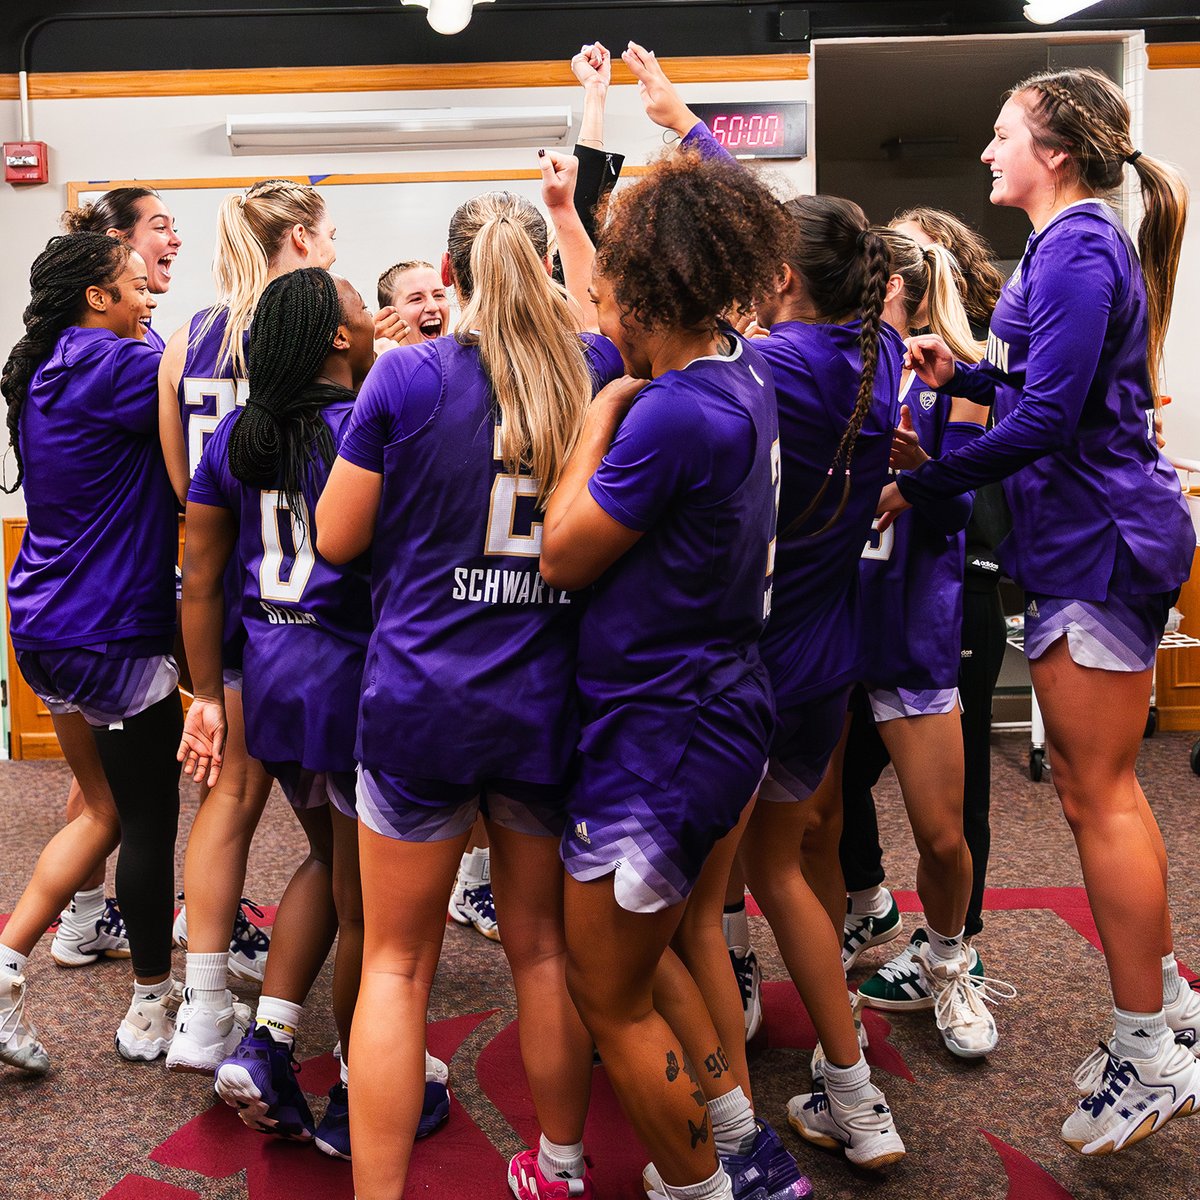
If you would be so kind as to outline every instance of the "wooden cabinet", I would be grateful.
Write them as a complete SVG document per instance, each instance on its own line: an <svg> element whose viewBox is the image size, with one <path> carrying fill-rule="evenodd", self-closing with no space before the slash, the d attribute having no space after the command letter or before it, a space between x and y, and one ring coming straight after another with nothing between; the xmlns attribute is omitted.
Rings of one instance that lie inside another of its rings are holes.
<svg viewBox="0 0 1200 1200"><path fill-rule="evenodd" d="M14 759L60 759L62 755L49 712L25 682L17 666L11 641L7 645L10 730L10 757ZM26 527L25 518L4 518L3 523L3 554L5 579L7 579ZM183 522L181 517L179 528L180 561L182 558Z"/></svg>
<svg viewBox="0 0 1200 1200"><path fill-rule="evenodd" d="M1160 651L1157 662L1155 699L1158 712L1158 727L1164 730L1200 730L1200 647ZM1179 632L1200 639L1200 571L1194 558L1191 576L1184 585L1176 606L1185 616ZM1200 549L1195 553L1200 558Z"/></svg>

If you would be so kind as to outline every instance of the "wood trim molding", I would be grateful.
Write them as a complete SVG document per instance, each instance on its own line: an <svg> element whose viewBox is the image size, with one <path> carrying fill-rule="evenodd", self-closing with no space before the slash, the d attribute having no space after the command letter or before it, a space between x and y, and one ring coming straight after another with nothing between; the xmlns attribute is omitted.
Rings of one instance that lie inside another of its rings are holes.
<svg viewBox="0 0 1200 1200"><path fill-rule="evenodd" d="M1147 46L1148 64L1151 69L1200 69L1200 41L1189 43L1154 43Z"/></svg>
<svg viewBox="0 0 1200 1200"><path fill-rule="evenodd" d="M283 174L271 178L289 179L302 184L321 187L345 185L431 183L461 181L500 181L541 179L541 173L538 169L511 169L390 173L355 173L306 176ZM80 194L130 186L149 187L159 190L212 189L235 191L248 187L263 177L263 175L231 177L144 179L126 179L71 181L67 183L67 207L72 208L78 206ZM630 177L644 175L651 169L644 165L627 165L622 170L622 176Z"/></svg>
<svg viewBox="0 0 1200 1200"><path fill-rule="evenodd" d="M524 62L286 68L46 73L29 75L31 99L60 99L210 95L517 88L575 85L566 60ZM663 59L663 66L674 83L804 80L809 77L809 54L774 54ZM0 99L16 99L19 93L16 75L0 75ZM636 80L621 62L613 62L613 84L633 84Z"/></svg>

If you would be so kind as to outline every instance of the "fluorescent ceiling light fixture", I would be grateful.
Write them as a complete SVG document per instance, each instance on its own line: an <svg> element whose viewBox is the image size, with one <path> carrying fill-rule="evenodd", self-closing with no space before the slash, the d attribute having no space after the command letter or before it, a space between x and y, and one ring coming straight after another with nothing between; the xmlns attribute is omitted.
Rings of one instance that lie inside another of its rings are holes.
<svg viewBox="0 0 1200 1200"><path fill-rule="evenodd" d="M446 148L539 146L561 144L571 129L573 117L569 106L543 107L438 108L291 113L237 114L228 115L226 129L232 155L295 153L301 151L340 152Z"/></svg>
<svg viewBox="0 0 1200 1200"><path fill-rule="evenodd" d="M1055 23L1095 4L1099 0L1032 0L1024 6L1024 16L1031 22L1042 25Z"/></svg>
<svg viewBox="0 0 1200 1200"><path fill-rule="evenodd" d="M422 7L428 10L427 22L435 31L445 35L457 34L466 28L471 20L473 5L483 3L491 3L495 0L402 0L403 5Z"/></svg>

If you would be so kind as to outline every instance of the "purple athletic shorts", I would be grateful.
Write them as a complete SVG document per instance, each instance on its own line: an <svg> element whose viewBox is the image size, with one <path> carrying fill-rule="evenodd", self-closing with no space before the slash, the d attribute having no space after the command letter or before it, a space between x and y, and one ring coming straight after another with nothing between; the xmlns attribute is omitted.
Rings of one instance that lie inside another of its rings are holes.
<svg viewBox="0 0 1200 1200"><path fill-rule="evenodd" d="M168 696L178 687L178 669L171 655L124 656L122 642L113 642L104 647L43 650L16 650L17 665L29 685L51 713L57 716L79 711L91 725L102 727L112 725L143 712Z"/></svg>
<svg viewBox="0 0 1200 1200"><path fill-rule="evenodd" d="M762 799L777 802L803 801L813 794L823 778L844 727L851 687L847 685L832 693L808 699L780 710L777 715L778 726L772 746L767 778L761 792Z"/></svg>
<svg viewBox="0 0 1200 1200"><path fill-rule="evenodd" d="M894 689L870 688L867 693L874 720L878 725L892 720L961 711L961 703L957 687L943 689L914 689L898 688Z"/></svg>
<svg viewBox="0 0 1200 1200"><path fill-rule="evenodd" d="M263 766L279 783L290 805L297 810L317 809L329 804L351 820L356 819L356 771L319 772L304 768L296 762L270 763L263 762Z"/></svg>
<svg viewBox="0 0 1200 1200"><path fill-rule="evenodd" d="M567 872L584 883L612 874L616 901L629 912L654 912L682 902L690 894L713 846L733 828L761 782L774 722L770 700L756 678L706 702L674 773L664 787L658 787L616 762L581 755L580 778L568 801L567 828L563 835L562 856Z"/></svg>
<svg viewBox="0 0 1200 1200"><path fill-rule="evenodd" d="M1025 652L1030 661L1039 657L1059 638L1065 635L1071 659L1080 666L1113 671L1138 672L1153 668L1157 650L1176 592L1150 595L1121 595L1111 589L1105 601L1076 600L1029 593L1026 598L1025 629Z"/></svg>
<svg viewBox="0 0 1200 1200"><path fill-rule="evenodd" d="M478 814L514 832L535 836L560 837L563 829L566 786L531 783L507 779L490 779L473 784L456 784L359 767L357 783L357 816L368 828L381 835L412 842L432 842L460 836L469 831Z"/></svg>

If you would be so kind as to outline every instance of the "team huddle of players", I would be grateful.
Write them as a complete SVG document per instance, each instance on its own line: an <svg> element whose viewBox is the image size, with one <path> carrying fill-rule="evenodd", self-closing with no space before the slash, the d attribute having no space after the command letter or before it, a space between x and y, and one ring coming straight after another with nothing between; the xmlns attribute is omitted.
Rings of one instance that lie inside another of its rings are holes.
<svg viewBox="0 0 1200 1200"><path fill-rule="evenodd" d="M447 1068L425 1050L425 1019L447 912L502 940L516 987L522 1055L542 1137L511 1161L507 1182L518 1200L593 1195L582 1139L595 1051L652 1159L642 1175L647 1195L668 1200L786 1200L812 1191L783 1140L753 1103L744 1041L761 1016L743 899L749 885L819 1034L810 1087L786 1106L799 1137L878 1170L906 1154L892 1114L864 1059L859 1004L930 1009L950 1053L985 1057L999 1040L990 1002L1013 989L985 976L976 949L984 858L964 830L964 729L981 724L985 814L989 688L960 695L966 564L984 578L983 625L996 615L994 553L968 540L974 492L1003 479L1012 525L1000 559L1029 597L1025 643L1113 983L1114 1032L1077 1073L1081 1096L1061 1135L1084 1155L1119 1151L1200 1105L1200 999L1178 976L1166 908L1166 853L1133 771L1156 646L1195 547L1186 506L1145 414L1153 407L1187 196L1173 171L1131 147L1125 99L1106 77L1086 69L1038 75L1013 89L985 153L995 203L1024 209L1034 228L1019 268L1004 286L978 236L952 216L923 208L876 227L847 199L778 196L723 150L641 46L624 51L650 118L679 137L679 148L596 208L620 166L599 133L609 52L590 44L572 62L587 97L578 158L540 151L543 209L506 191L481 194L452 213L441 268L413 259L384 272L376 316L334 266L334 223L318 190L289 180L263 180L220 206L215 301L163 344L149 321L180 246L167 205L150 189L122 189L75 213L33 264L25 334L5 363L2 388L29 527L9 580L10 632L22 674L50 710L75 780L68 822L47 847L0 941L0 1060L39 1075L51 1065L25 1007L27 959L46 924L68 902L53 954L68 966L129 952L135 993L115 1038L121 1055L215 1076L216 1091L253 1127L350 1160L362 1200L402 1195L414 1138L433 1133L448 1117ZM856 795L871 788L846 740L869 739L895 764L920 855L918 886L926 922L897 957L849 995L844 973L862 951L901 932ZM249 841L277 780L310 843L280 902L269 951L240 911ZM332 994L342 1071L318 1123L296 1081L291 1056L305 1001L337 935ZM186 979L170 977L179 765L206 788L184 860ZM1136 248L1105 200L1131 167L1147 206ZM263 989L254 1017L226 986L250 959ZM103 896L103 860L118 845L118 912ZM187 506L181 596L176 595L177 512Z"/></svg>

